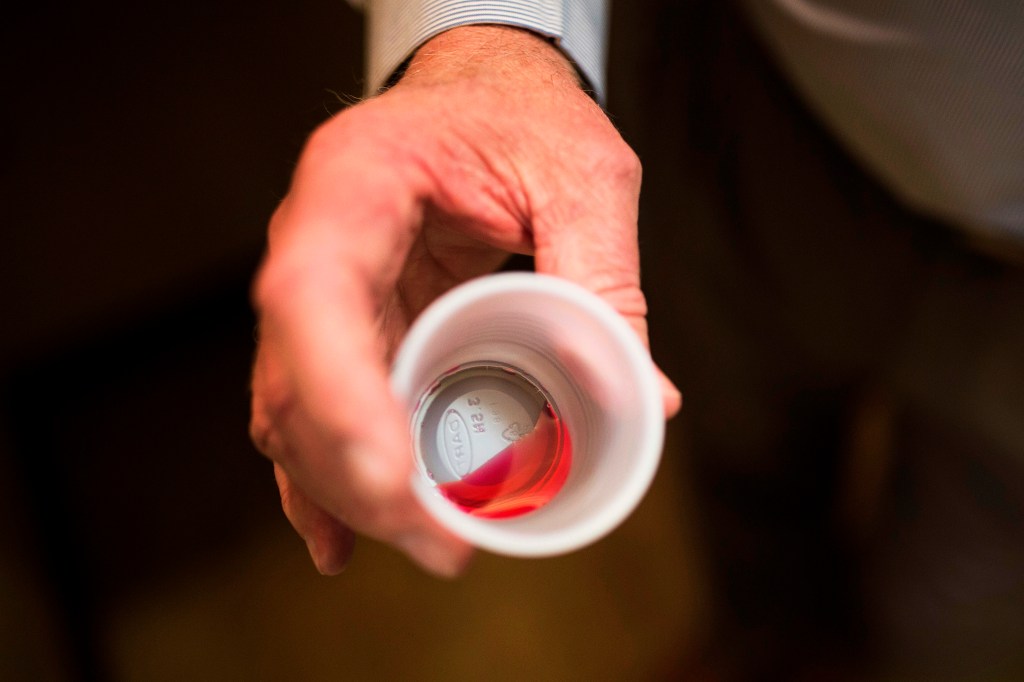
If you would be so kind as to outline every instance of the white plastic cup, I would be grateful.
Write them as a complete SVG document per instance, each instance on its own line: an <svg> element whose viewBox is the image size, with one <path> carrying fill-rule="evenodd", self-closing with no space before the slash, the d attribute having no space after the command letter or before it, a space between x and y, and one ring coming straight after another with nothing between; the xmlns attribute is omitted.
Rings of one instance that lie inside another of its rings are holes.
<svg viewBox="0 0 1024 682"><path fill-rule="evenodd" d="M463 511L441 494L420 460L412 482L414 492L429 513L455 534L478 547L510 556L537 557L566 553L593 543L615 529L637 507L654 477L661 455L665 426L660 387L649 353L623 318L598 296L564 279L531 273L507 273L478 278L449 291L425 310L410 329L396 356L391 375L392 388L414 418L425 396L437 385L438 379L461 365L510 365L530 377L550 398L567 427L572 446L572 464L562 489L547 504L529 513L509 518L481 518ZM411 424L410 431L415 440L420 430Z"/></svg>

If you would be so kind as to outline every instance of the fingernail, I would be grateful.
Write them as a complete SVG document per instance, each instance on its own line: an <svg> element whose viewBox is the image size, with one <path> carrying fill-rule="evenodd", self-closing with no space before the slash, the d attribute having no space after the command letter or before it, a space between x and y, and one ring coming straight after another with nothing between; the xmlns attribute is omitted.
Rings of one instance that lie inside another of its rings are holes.
<svg viewBox="0 0 1024 682"><path fill-rule="evenodd" d="M458 577L465 570L466 558L459 556L449 548L431 537L419 532L414 532L399 537L396 541L396 546L408 555L417 563L429 572L439 577L450 579Z"/></svg>

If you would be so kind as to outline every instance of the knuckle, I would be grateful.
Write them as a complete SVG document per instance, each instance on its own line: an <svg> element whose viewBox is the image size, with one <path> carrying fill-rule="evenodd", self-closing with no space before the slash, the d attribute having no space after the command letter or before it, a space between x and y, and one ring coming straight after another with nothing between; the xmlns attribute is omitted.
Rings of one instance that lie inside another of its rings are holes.
<svg viewBox="0 0 1024 682"><path fill-rule="evenodd" d="M300 165L318 167L332 162L347 152L365 154L370 150L389 147L395 138L394 126L386 120L387 116L379 111L375 101L369 101L346 110L316 127L306 140L300 158Z"/></svg>
<svg viewBox="0 0 1024 682"><path fill-rule="evenodd" d="M252 304L255 309L261 316L274 311L288 302L294 295L300 282L300 278L303 274L301 269L287 264L282 258L269 257L261 266L254 279L251 292Z"/></svg>
<svg viewBox="0 0 1024 682"><path fill-rule="evenodd" d="M597 182L604 186L620 189L639 189L642 173L642 164L637 154L622 138L616 136L604 144L590 145L582 152L583 168L588 169L588 176L591 182Z"/></svg>
<svg viewBox="0 0 1024 682"><path fill-rule="evenodd" d="M404 522L404 515L399 511L405 508L404 502L410 495L407 472L396 467L388 467L377 461L371 461L362 466L357 466L350 479L350 493L348 501L352 514L352 519L364 530L383 536L390 534Z"/></svg>
<svg viewBox="0 0 1024 682"><path fill-rule="evenodd" d="M589 142L581 146L577 152L588 164L604 174L618 178L629 177L639 177L641 172L640 158L626 140L612 128L596 131L588 138Z"/></svg>
<svg viewBox="0 0 1024 682"><path fill-rule="evenodd" d="M376 461L371 461L360 467L357 476L360 482L360 488L366 497L373 500L397 500L406 492L407 482L404 471L400 471L397 467L386 466L384 462Z"/></svg>
<svg viewBox="0 0 1024 682"><path fill-rule="evenodd" d="M265 420L253 415L250 421L248 430L250 438L256 448L261 454L268 455L271 441L270 430Z"/></svg>
<svg viewBox="0 0 1024 682"><path fill-rule="evenodd" d="M290 459L291 450L281 432L282 425L293 409L294 401L289 393L281 388L273 389L265 387L255 389L252 404L252 411L248 430L250 439L261 454L281 464Z"/></svg>
<svg viewBox="0 0 1024 682"><path fill-rule="evenodd" d="M639 183L642 173L642 165L638 156L632 148L623 141L620 141L611 152L607 162L611 173L618 180L633 183Z"/></svg>
<svg viewBox="0 0 1024 682"><path fill-rule="evenodd" d="M287 215L288 197L285 197L276 207L268 223L267 236L267 252L265 257L272 253L275 245L280 239L280 235L284 232L287 222L286 213Z"/></svg>
<svg viewBox="0 0 1024 682"><path fill-rule="evenodd" d="M251 290L251 298L253 306L258 312L265 311L272 303L274 299L274 293L277 287L276 280L281 279L276 274L274 267L269 260L263 263L256 274L254 278Z"/></svg>
<svg viewBox="0 0 1024 682"><path fill-rule="evenodd" d="M317 160L323 158L329 158L336 153L338 149L349 136L348 131L351 127L349 123L352 113L346 112L329 120L316 127L306 140L302 153L303 160Z"/></svg>

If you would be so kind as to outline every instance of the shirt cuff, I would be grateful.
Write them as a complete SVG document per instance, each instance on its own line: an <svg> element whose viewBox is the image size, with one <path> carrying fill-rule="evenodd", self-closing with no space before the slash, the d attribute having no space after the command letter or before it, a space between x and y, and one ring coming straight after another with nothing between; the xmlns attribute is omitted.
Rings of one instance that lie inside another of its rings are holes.
<svg viewBox="0 0 1024 682"><path fill-rule="evenodd" d="M368 15L367 55L367 95L377 94L402 64L426 41L448 29L471 24L497 24L521 27L551 39L573 62L599 102L604 102L609 0L377 0L351 1L356 5L364 4Z"/></svg>

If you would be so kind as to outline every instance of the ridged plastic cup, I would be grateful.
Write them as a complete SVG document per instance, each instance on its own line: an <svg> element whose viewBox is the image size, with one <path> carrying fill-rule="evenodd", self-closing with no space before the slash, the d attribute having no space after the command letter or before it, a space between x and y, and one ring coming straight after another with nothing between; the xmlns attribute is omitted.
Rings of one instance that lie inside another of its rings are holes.
<svg viewBox="0 0 1024 682"><path fill-rule="evenodd" d="M458 366L488 364L513 366L533 378L551 398L567 428L572 445L572 464L562 489L545 506L513 518L480 518L460 509L443 495L418 461L412 484L415 493L428 512L456 535L482 549L511 556L536 557L564 554L595 542L619 526L641 501L656 473L664 440L664 417L659 383L647 350L623 318L599 297L579 286L560 278L532 273L505 273L478 278L451 290L428 307L412 325L396 356L391 373L392 390L407 405L411 421L424 397L442 376ZM411 438L419 432L410 421Z"/></svg>

